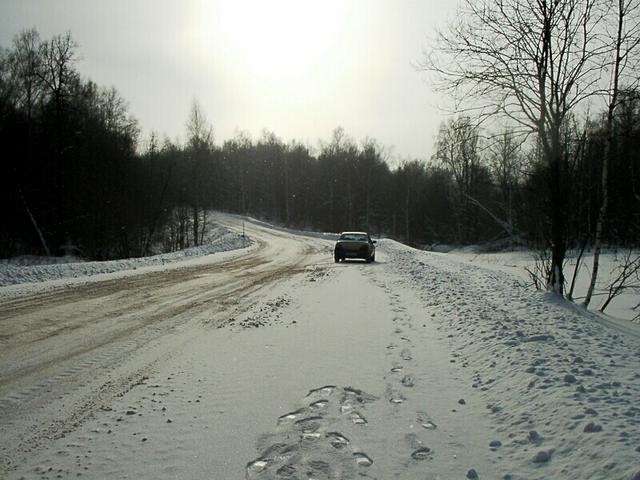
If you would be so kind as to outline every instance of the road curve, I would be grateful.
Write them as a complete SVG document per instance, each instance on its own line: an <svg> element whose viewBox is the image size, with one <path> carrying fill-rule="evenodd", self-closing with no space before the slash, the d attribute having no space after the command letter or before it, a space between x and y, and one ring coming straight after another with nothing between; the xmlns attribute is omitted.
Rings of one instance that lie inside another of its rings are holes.
<svg viewBox="0 0 640 480"><path fill-rule="evenodd" d="M167 353L166 348L153 348L160 338L166 347L168 337L188 328L191 321L219 322L230 308L267 285L301 271L319 254L326 253L329 243L319 239L288 235L247 222L247 233L256 246L233 258L211 255L193 264L174 264L161 271L138 272L116 279L98 279L62 286L31 288L27 294L4 295L0 300L0 428L3 434L0 440L0 474L20 462L23 454L45 446L49 440L65 435L98 409L109 408L110 399L122 395L143 378L146 370ZM241 229L241 220L226 216L219 218L231 229Z"/></svg>

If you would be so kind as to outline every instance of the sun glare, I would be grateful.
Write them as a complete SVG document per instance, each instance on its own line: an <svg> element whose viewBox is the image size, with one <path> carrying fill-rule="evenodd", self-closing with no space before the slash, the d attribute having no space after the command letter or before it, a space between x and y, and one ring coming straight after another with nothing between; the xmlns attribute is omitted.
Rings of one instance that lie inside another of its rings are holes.
<svg viewBox="0 0 640 480"><path fill-rule="evenodd" d="M334 2L315 2L296 0L281 0L272 2L243 0L220 3L217 13L226 55L231 60L239 63L252 74L261 78L280 79L293 78L306 75L313 67L324 60L336 46L339 41L336 35L344 18L344 8Z"/></svg>

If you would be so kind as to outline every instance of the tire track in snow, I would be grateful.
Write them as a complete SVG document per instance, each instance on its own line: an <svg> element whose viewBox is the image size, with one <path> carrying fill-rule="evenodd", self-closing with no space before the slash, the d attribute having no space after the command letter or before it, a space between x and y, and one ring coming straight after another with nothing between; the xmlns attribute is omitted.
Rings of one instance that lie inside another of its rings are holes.
<svg viewBox="0 0 640 480"><path fill-rule="evenodd" d="M3 337L11 347L1 349L0 358L4 368L0 375L0 430L12 433L3 437L0 447L7 459L0 464L0 475L20 461L20 456L40 448L49 441L75 429L95 412L139 383L156 361L166 353L154 351L154 341L205 315L215 323L233 306L227 299L251 295L264 286L303 271L309 256L318 249L308 241L293 240L288 244L299 253L275 263L279 250L270 247L268 240L259 240L259 248L245 257L214 264L176 267L164 272L154 272L105 281L93 281L71 287L61 287L48 292L0 300L0 328L4 329ZM253 303L247 298L246 307ZM63 406L57 411L55 405Z"/></svg>

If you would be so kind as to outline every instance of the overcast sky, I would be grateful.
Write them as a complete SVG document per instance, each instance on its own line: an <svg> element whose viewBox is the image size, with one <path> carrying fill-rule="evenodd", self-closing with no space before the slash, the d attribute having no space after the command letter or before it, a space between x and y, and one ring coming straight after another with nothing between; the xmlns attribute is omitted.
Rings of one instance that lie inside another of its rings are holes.
<svg viewBox="0 0 640 480"><path fill-rule="evenodd" d="M184 137L186 118L194 98L199 102L213 128L217 145L242 130L256 138L266 128L286 141L296 139L316 146L319 139L328 140L334 127L341 126L358 142L368 136L389 147L396 158L429 158L438 127L445 115L438 108L444 100L433 93L425 76L415 69L437 26L443 27L455 8L454 0L139 0L1 0L0 5L0 46L9 47L14 36L25 28L35 27L44 39L69 30L80 47L79 71L102 86L115 86L130 103L130 111L140 122L145 139L152 130L176 140Z"/></svg>

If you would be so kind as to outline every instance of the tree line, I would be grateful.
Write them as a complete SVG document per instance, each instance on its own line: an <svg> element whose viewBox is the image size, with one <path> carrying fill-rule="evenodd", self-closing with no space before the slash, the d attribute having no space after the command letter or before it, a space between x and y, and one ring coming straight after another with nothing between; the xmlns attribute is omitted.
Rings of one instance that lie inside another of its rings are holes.
<svg viewBox="0 0 640 480"><path fill-rule="evenodd" d="M536 129L524 136L517 123L482 128L480 116L465 112L442 122L431 159L406 159L392 164L385 149L372 138L357 143L341 127L317 146L283 140L268 130L255 139L241 133L216 145L212 126L195 100L185 124L185 140L182 144L153 134L144 149L140 147L140 126L129 112L126 100L114 89L99 86L77 73L78 47L69 33L42 40L35 29L18 34L9 48L0 50L0 133L4 154L0 206L3 210L3 226L0 241L0 256L73 253L93 260L140 256L202 244L210 224L207 212L214 209L254 216L297 228L337 232L343 230L366 230L417 245L490 243L497 247L512 244L555 248L560 237L562 250L596 243L637 246L640 235L640 96L631 84L619 89L613 117L607 110L580 116L570 109L560 118L544 119L545 128L551 128L552 146ZM601 219L602 201L607 197L607 215ZM601 179L605 163L609 172L605 182Z"/></svg>

